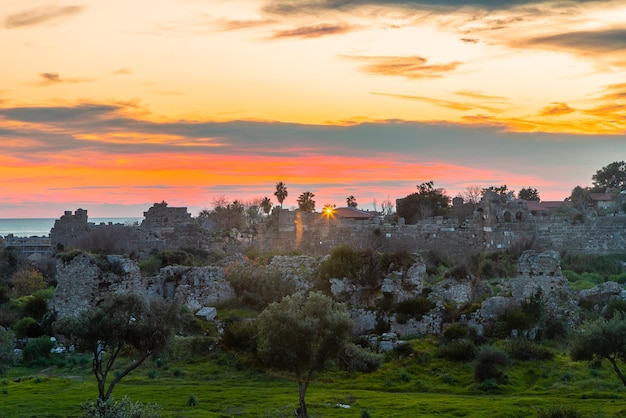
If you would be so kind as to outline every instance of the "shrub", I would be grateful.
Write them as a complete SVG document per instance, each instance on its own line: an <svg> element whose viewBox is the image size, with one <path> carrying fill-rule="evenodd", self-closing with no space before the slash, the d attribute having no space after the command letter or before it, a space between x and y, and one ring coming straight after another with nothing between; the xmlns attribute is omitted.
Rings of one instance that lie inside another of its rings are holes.
<svg viewBox="0 0 626 418"><path fill-rule="evenodd" d="M503 369L508 363L508 359L507 354L494 347L488 346L483 346L477 354L473 372L475 381L481 383L491 379L500 383L504 383L506 379Z"/></svg>
<svg viewBox="0 0 626 418"><path fill-rule="evenodd" d="M127 397L125 397L118 402L112 398L107 401L98 400L85 402L81 407L84 418L124 418L128 417L133 418L156 418L160 417L160 412L161 408L158 404L134 402Z"/></svg>
<svg viewBox="0 0 626 418"><path fill-rule="evenodd" d="M44 336L38 338L29 340L23 350L23 357L22 361L26 364L30 364L35 363L45 364L49 359L51 354L51 349L55 346L50 337Z"/></svg>
<svg viewBox="0 0 626 418"><path fill-rule="evenodd" d="M583 418L584 415L573 407L572 405L556 405L543 409L538 409L537 414L538 418Z"/></svg>
<svg viewBox="0 0 626 418"><path fill-rule="evenodd" d="M576 282L581 280L581 276L577 273L573 271L569 270L563 270L562 273L565 278L571 283Z"/></svg>
<svg viewBox="0 0 626 418"><path fill-rule="evenodd" d="M581 280L590 282L596 285L604 282L604 279L602 275L598 273L593 273L585 272L581 274Z"/></svg>
<svg viewBox="0 0 626 418"><path fill-rule="evenodd" d="M19 270L12 276L11 280L13 284L13 293L18 297L27 296L38 290L44 289L47 287L47 283L42 274L42 273L30 267L26 267Z"/></svg>
<svg viewBox="0 0 626 418"><path fill-rule="evenodd" d="M585 290L593 288L597 284L588 281L586 280L581 280L583 279L571 284L570 287L571 289L576 291Z"/></svg>
<svg viewBox="0 0 626 418"><path fill-rule="evenodd" d="M469 334L469 330L467 324L462 322L458 322L450 325L444 330L443 334L443 338L448 341L463 339L467 338Z"/></svg>
<svg viewBox="0 0 626 418"><path fill-rule="evenodd" d="M15 357L14 348L15 334L10 330L5 329L4 327L0 326L0 375L4 374L15 362L16 358Z"/></svg>
<svg viewBox="0 0 626 418"><path fill-rule="evenodd" d="M318 271L318 275L322 281L326 281L332 278L340 278L356 279L359 272L362 267L362 262L360 254L352 247L348 245L339 245L332 250L330 257L319 266Z"/></svg>
<svg viewBox="0 0 626 418"><path fill-rule="evenodd" d="M296 290L294 281L287 277L282 276L279 272L270 272L264 269L260 269L253 267L241 267L232 270L226 275L233 288L239 300L245 305L255 309L263 309L271 303L279 301L285 296L293 294Z"/></svg>
<svg viewBox="0 0 626 418"><path fill-rule="evenodd" d="M68 264L76 257L82 254L82 251L77 249L73 249L66 252L64 252L57 254L57 258L61 260L64 264Z"/></svg>
<svg viewBox="0 0 626 418"><path fill-rule="evenodd" d="M611 275L609 278L610 281L612 281L616 282L620 284L625 284L626 282L626 272L623 273L615 275Z"/></svg>
<svg viewBox="0 0 626 418"><path fill-rule="evenodd" d="M31 338L40 337L43 333L42 327L40 325L34 318L30 317L24 317L17 321L13 327L14 332L18 338Z"/></svg>
<svg viewBox="0 0 626 418"><path fill-rule="evenodd" d="M162 265L162 261L159 257L155 255L151 255L151 256L147 258L139 263L139 268L143 276L155 276L159 274Z"/></svg>
<svg viewBox="0 0 626 418"><path fill-rule="evenodd" d="M352 372L356 372L369 373L378 370L382 364L382 355L374 353L371 350L362 348L354 344L347 344L339 357L339 361L343 369Z"/></svg>
<svg viewBox="0 0 626 418"><path fill-rule="evenodd" d="M626 314L626 300L620 299L611 299L606 306L606 310L604 311L603 315L606 319L610 319L614 317L618 313L622 315Z"/></svg>
<svg viewBox="0 0 626 418"><path fill-rule="evenodd" d="M529 360L549 360L554 358L554 353L549 348L524 338L516 338L510 340L507 342L506 351L511 358L524 361Z"/></svg>
<svg viewBox="0 0 626 418"><path fill-rule="evenodd" d="M476 355L477 348L473 342L467 339L459 339L446 344L440 345L435 352L435 356L441 358L457 362L465 362L473 360Z"/></svg>
<svg viewBox="0 0 626 418"><path fill-rule="evenodd" d="M29 316L37 320L41 320L48 311L47 301L41 296L34 296L27 297L22 307L22 311L24 315Z"/></svg>
<svg viewBox="0 0 626 418"><path fill-rule="evenodd" d="M228 320L221 338L222 345L232 349L254 353L256 350L257 344L256 327L254 323L250 321L234 320Z"/></svg>
<svg viewBox="0 0 626 418"><path fill-rule="evenodd" d="M198 405L199 403L199 399L197 395L195 394L191 394L188 399L187 402L187 406L192 407L194 407Z"/></svg>
<svg viewBox="0 0 626 418"><path fill-rule="evenodd" d="M422 296L417 298L407 300L400 302L396 305L396 313L408 317L414 318L420 320L423 315L427 313L434 308L435 304L425 297Z"/></svg>

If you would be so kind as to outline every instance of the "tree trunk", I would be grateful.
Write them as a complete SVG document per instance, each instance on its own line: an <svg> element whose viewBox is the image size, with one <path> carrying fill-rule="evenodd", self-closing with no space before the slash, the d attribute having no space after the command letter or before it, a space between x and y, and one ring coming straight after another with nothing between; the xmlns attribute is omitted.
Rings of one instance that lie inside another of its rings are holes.
<svg viewBox="0 0 626 418"><path fill-rule="evenodd" d="M613 367L614 370L620 379L624 386L626 386L626 378L619 368L617 364L616 359L612 357L608 357L608 359L611 363Z"/></svg>
<svg viewBox="0 0 626 418"><path fill-rule="evenodd" d="M298 415L296 415L300 418L307 418L309 417L306 405L305 398L306 391L308 386L308 382L298 381L299 397L299 404Z"/></svg>

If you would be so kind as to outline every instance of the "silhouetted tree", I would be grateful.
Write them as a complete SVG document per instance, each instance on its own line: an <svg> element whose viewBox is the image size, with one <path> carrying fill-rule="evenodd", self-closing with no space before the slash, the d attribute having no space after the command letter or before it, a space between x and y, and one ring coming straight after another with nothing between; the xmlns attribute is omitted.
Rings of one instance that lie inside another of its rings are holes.
<svg viewBox="0 0 626 418"><path fill-rule="evenodd" d="M609 190L621 191L626 190L626 162L622 161L616 161L598 170L592 177L594 187L599 191L602 192Z"/></svg>
<svg viewBox="0 0 626 418"><path fill-rule="evenodd" d="M540 197L538 192L536 188L529 187L527 188L523 188L519 190L518 197L519 199L523 199L529 201L540 201Z"/></svg>
<svg viewBox="0 0 626 418"><path fill-rule="evenodd" d="M313 199L315 195L311 192L307 191L305 192L304 192L299 196L297 200L299 207L300 210L306 212L313 212L315 209L315 202Z"/></svg>
<svg viewBox="0 0 626 418"><path fill-rule="evenodd" d="M354 196L352 195L351 195L346 198L346 202L348 207L356 208L358 204Z"/></svg>
<svg viewBox="0 0 626 418"><path fill-rule="evenodd" d="M442 214L444 210L449 207L450 197L445 194L445 190L441 188L435 188L433 181L421 183L418 187L418 191L403 198L398 200L397 207L397 213L399 217L403 217L407 223L414 223L418 221L438 214Z"/></svg>
<svg viewBox="0 0 626 418"><path fill-rule="evenodd" d="M263 211L266 215L270 213L273 205L272 204L270 198L266 197L264 197L261 202L261 204L260 204Z"/></svg>
<svg viewBox="0 0 626 418"><path fill-rule="evenodd" d="M288 195L287 187L286 186L284 182L281 181L276 184L276 190L274 194L280 204L282 210L283 204L283 202Z"/></svg>
<svg viewBox="0 0 626 418"><path fill-rule="evenodd" d="M129 294L112 294L99 306L82 313L74 318L66 318L57 322L55 329L56 333L67 337L79 350L90 352L92 356L92 370L98 384L98 400L105 402L109 399L116 384L138 367L151 355L167 350L173 339L175 329L179 321L178 306L161 300L154 300L148 303L138 295ZM133 358L118 370L113 369L122 353Z"/></svg>
<svg viewBox="0 0 626 418"><path fill-rule="evenodd" d="M591 202L591 198L590 196L591 190L588 186L584 188L580 186L576 186L572 191L570 197L568 198L574 207L580 210L583 210L589 206Z"/></svg>
<svg viewBox="0 0 626 418"><path fill-rule="evenodd" d="M309 417L305 400L306 391L314 373L323 371L331 360L335 359L342 353L351 336L352 321L345 305L336 302L320 292L312 292L306 296L296 293L270 305L260 315L257 322L259 339L258 355L267 366L294 373L298 384L299 400L298 417Z"/></svg>

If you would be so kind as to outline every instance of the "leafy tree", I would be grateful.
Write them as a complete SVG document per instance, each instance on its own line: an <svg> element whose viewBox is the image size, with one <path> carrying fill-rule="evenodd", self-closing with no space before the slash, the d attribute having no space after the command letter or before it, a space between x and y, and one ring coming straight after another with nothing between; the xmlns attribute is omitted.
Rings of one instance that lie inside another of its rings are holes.
<svg viewBox="0 0 626 418"><path fill-rule="evenodd" d="M266 215L270 213L272 208L272 204L270 198L266 197L264 197L261 201L260 205L263 211Z"/></svg>
<svg viewBox="0 0 626 418"><path fill-rule="evenodd" d="M352 195L351 195L346 198L346 202L348 207L356 208L358 204L354 196Z"/></svg>
<svg viewBox="0 0 626 418"><path fill-rule="evenodd" d="M258 354L265 364L278 369L294 373L297 381L299 394L298 417L308 417L305 395L314 373L323 371L330 360L337 358L351 338L352 321L344 305L335 302L330 298L319 292L311 292L307 296L297 293L272 304L262 312L258 319L259 344Z"/></svg>
<svg viewBox="0 0 626 418"><path fill-rule="evenodd" d="M434 188L434 181L428 181L417 186L418 191L403 198L398 200L397 212L398 216L403 217L409 223L414 223L420 220L440 214L449 207L450 197L445 194L445 190L441 188Z"/></svg>
<svg viewBox="0 0 626 418"><path fill-rule="evenodd" d="M284 182L281 181L276 184L276 190L274 194L280 204L282 210L284 200L288 195L287 187Z"/></svg>
<svg viewBox="0 0 626 418"><path fill-rule="evenodd" d="M464 200L464 202L473 205L477 205L480 201L483 193L483 189L479 186L475 185L470 185L472 186L467 186L465 191L462 196Z"/></svg>
<svg viewBox="0 0 626 418"><path fill-rule="evenodd" d="M307 191L305 192L304 192L299 196L297 200L299 207L300 210L306 212L313 212L315 209L315 202L313 199L315 195L311 192Z"/></svg>
<svg viewBox="0 0 626 418"><path fill-rule="evenodd" d="M519 199L523 199L529 201L540 201L540 197L538 192L536 188L529 187L527 188L523 188L519 190L518 197Z"/></svg>
<svg viewBox="0 0 626 418"><path fill-rule="evenodd" d="M571 356L574 361L589 360L595 359L600 361L604 359L608 360L622 383L626 387L626 377L618 366L618 361L626 361L626 322L622 314L618 313L608 320L602 318L587 324L578 334L574 341L571 351Z"/></svg>
<svg viewBox="0 0 626 418"><path fill-rule="evenodd" d="M591 194L592 190L588 187L584 188L580 186L576 186L572 191L570 196L568 199L576 209L583 210L589 206L591 202L590 192Z"/></svg>
<svg viewBox="0 0 626 418"><path fill-rule="evenodd" d="M622 161L616 161L598 170L592 177L594 187L600 191L604 192L608 189L615 189L618 191L626 190L626 162Z"/></svg>
<svg viewBox="0 0 626 418"><path fill-rule="evenodd" d="M47 286L47 282L41 272L31 267L23 267L14 274L11 279L13 286L13 292L16 297L20 297L29 295L38 290L45 289Z"/></svg>
<svg viewBox="0 0 626 418"><path fill-rule="evenodd" d="M245 208L242 202L238 200L235 200L231 203L227 203L225 199L222 197L214 200L214 208L209 217L214 220L218 227L222 230L228 230L234 228L240 229L244 226L245 220Z"/></svg>
<svg viewBox="0 0 626 418"><path fill-rule="evenodd" d="M138 367L151 355L167 350L173 339L174 331L178 321L178 308L175 304L156 299L149 303L137 295L131 293L125 294L111 294L101 305L84 312L75 318L66 318L56 323L56 332L67 337L79 350L90 352L92 356L92 370L98 384L99 400L105 402L109 399L116 384ZM121 353L132 356L131 362L114 372L114 366Z"/></svg>

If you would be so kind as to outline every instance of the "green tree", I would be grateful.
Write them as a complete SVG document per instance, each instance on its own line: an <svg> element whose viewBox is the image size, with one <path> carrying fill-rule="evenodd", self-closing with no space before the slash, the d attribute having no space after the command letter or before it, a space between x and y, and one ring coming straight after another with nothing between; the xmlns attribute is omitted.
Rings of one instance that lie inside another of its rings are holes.
<svg viewBox="0 0 626 418"><path fill-rule="evenodd" d="M352 195L351 195L346 198L346 202L348 207L356 208L358 205L358 204L355 197Z"/></svg>
<svg viewBox="0 0 626 418"><path fill-rule="evenodd" d="M280 182L276 183L276 190L274 194L280 204L282 210L284 200L288 195L287 187L284 182L280 181Z"/></svg>
<svg viewBox="0 0 626 418"><path fill-rule="evenodd" d="M618 191L626 190L626 162L622 161L616 161L598 170L592 177L594 187L603 193L608 189L612 189Z"/></svg>
<svg viewBox="0 0 626 418"><path fill-rule="evenodd" d="M536 188L529 187L527 188L523 188L519 190L518 197L519 199L523 199L529 201L540 201L540 197L538 192Z"/></svg>
<svg viewBox="0 0 626 418"><path fill-rule="evenodd" d="M602 318L592 322L583 327L574 340L571 350L571 356L574 361L591 360L595 359L600 361L604 359L608 360L611 364L615 372L624 386L626 386L626 378L619 367L618 361L622 362L626 360L626 322L622 314L618 313L608 320Z"/></svg>
<svg viewBox="0 0 626 418"><path fill-rule="evenodd" d="M591 199L590 194L593 191L588 187L584 188L580 186L576 186L572 191L570 196L568 199L576 209L583 210L588 207L591 203Z"/></svg>
<svg viewBox="0 0 626 418"><path fill-rule="evenodd" d="M259 339L258 354L263 362L271 367L294 373L298 384L299 400L298 417L308 417L305 395L314 373L323 371L331 360L338 357L351 338L352 321L344 304L334 302L331 298L319 292L313 292L306 295L296 293L270 305L262 312L258 319L258 331Z"/></svg>
<svg viewBox="0 0 626 418"><path fill-rule="evenodd" d="M511 195L509 196L514 197L515 193L514 190L510 190L507 185L503 185L499 186L490 186L482 190L482 194L484 195L484 193L488 191L500 196L506 196Z"/></svg>
<svg viewBox="0 0 626 418"><path fill-rule="evenodd" d="M299 196L297 200L299 207L300 210L306 212L313 212L315 209L315 202L313 199L315 195L311 192L307 191L305 192L304 192Z"/></svg>
<svg viewBox="0 0 626 418"><path fill-rule="evenodd" d="M13 293L16 297L20 297L30 295L36 291L44 289L47 287L47 283L42 273L31 267L27 266L22 268L21 268L13 274L11 280L13 287Z"/></svg>
<svg viewBox="0 0 626 418"><path fill-rule="evenodd" d="M426 218L441 214L449 207L450 197L445 194L445 190L441 188L434 188L434 181L428 181L417 186L418 191L403 198L398 200L397 205L397 213L399 217L403 217L407 223L413 223Z"/></svg>
<svg viewBox="0 0 626 418"><path fill-rule="evenodd" d="M173 339L174 331L178 322L178 305L160 300L146 301L139 296L131 293L125 294L111 294L102 304L73 318L66 318L58 322L55 327L57 334L66 336L79 350L92 353L92 369L98 385L99 401L104 402L108 401L116 384L138 367L151 355L167 350ZM131 361L118 370L113 368L121 354L131 356Z"/></svg>
<svg viewBox="0 0 626 418"><path fill-rule="evenodd" d="M270 213L272 208L272 204L270 198L266 197L264 197L261 201L260 205L263 211L266 215Z"/></svg>

